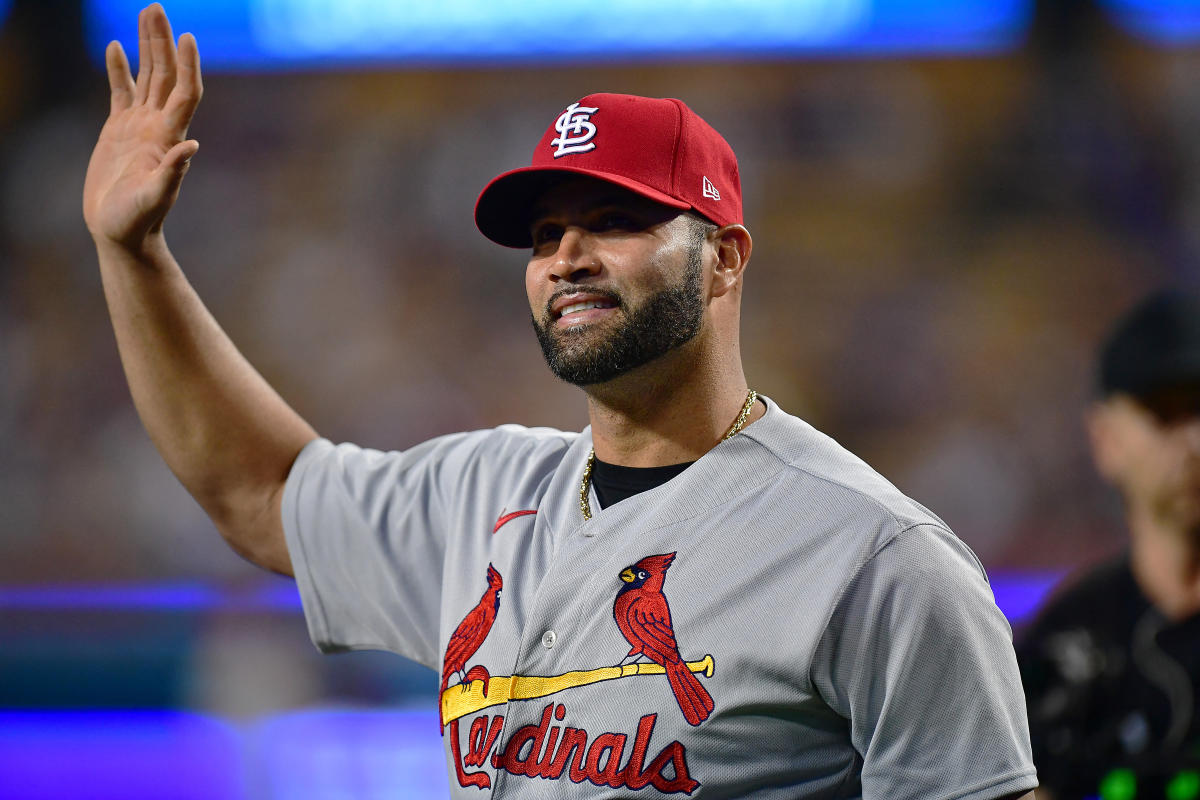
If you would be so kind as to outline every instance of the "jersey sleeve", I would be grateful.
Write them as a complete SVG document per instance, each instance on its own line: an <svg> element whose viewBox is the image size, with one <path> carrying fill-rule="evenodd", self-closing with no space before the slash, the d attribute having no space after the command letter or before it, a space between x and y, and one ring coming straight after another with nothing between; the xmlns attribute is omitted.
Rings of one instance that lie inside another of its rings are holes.
<svg viewBox="0 0 1200 800"><path fill-rule="evenodd" d="M282 506L285 535L311 638L321 651L376 649L392 651L435 669L439 659L437 641L448 538L462 530L480 482L501 483L498 473L513 449L538 438L535 430L506 425L499 429L439 437L402 452L384 452L317 439L300 453L287 479Z"/></svg>
<svg viewBox="0 0 1200 800"><path fill-rule="evenodd" d="M949 532L929 523L902 530L866 562L849 584L822 637L813 665L813 682L832 708L848 720L853 744L863 760L861 776L863 798L967 798L985 800L1031 789L1038 785L1031 755L1024 699L1009 626L996 605L981 566L968 548Z"/></svg>

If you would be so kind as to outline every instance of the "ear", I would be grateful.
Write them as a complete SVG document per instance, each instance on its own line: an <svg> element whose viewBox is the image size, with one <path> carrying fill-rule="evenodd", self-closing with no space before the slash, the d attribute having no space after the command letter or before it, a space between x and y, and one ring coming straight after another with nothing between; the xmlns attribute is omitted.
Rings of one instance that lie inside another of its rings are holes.
<svg viewBox="0 0 1200 800"><path fill-rule="evenodd" d="M714 273L711 295L715 297L724 295L740 285L742 274L749 260L752 249L752 239L748 231L744 226L735 224L722 227L711 234L716 250L716 260L713 267Z"/></svg>
<svg viewBox="0 0 1200 800"><path fill-rule="evenodd" d="M1095 401L1085 414L1085 426L1090 443L1093 462L1099 475L1110 483L1115 482L1120 472L1119 456L1121 449L1119 438L1118 421L1114 418L1117 412L1111 399Z"/></svg>

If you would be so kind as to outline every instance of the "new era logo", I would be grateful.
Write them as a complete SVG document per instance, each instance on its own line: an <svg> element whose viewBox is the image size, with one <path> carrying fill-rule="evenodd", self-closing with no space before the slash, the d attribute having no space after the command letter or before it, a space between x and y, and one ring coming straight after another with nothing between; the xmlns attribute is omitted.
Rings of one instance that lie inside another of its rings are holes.
<svg viewBox="0 0 1200 800"><path fill-rule="evenodd" d="M719 201L721 197L719 192L709 179L705 175L703 177L702 193L704 197Z"/></svg>

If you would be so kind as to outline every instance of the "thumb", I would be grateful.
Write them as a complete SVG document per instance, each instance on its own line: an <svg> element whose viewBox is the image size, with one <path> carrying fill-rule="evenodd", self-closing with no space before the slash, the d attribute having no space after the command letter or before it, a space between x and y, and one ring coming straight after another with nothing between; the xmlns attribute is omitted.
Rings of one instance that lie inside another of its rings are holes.
<svg viewBox="0 0 1200 800"><path fill-rule="evenodd" d="M199 142L193 139L188 139L177 144L169 150L160 163L159 169L178 172L185 170L190 160L199 149Z"/></svg>
<svg viewBox="0 0 1200 800"><path fill-rule="evenodd" d="M195 139L186 139L167 151L167 155L162 157L162 161L158 163L158 167L156 171L169 180L182 180L193 157L200 148L200 143Z"/></svg>
<svg viewBox="0 0 1200 800"><path fill-rule="evenodd" d="M189 168L191 157L197 152L199 145L195 140L187 140L177 144L164 156L157 169L153 172L148 186L149 194L147 206L151 211L152 217L158 218L152 223L151 232L161 230L163 219L174 203L179 192L182 181Z"/></svg>
<svg viewBox="0 0 1200 800"><path fill-rule="evenodd" d="M154 194L168 204L172 203L179 190L180 184L190 165L190 160L198 150L200 144L194 140L187 140L177 144L168 151L153 174Z"/></svg>

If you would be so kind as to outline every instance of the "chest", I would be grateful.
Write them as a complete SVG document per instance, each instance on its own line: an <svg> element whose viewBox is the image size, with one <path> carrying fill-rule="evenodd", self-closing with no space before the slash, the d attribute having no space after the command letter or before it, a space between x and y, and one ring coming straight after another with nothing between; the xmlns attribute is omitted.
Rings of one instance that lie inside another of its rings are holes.
<svg viewBox="0 0 1200 800"><path fill-rule="evenodd" d="M503 520L488 537L447 555L461 566L462 586L444 597L440 635L444 656L441 708L452 787L506 787L520 796L561 796L567 787L579 796L621 796L644 788L668 795L739 783L752 771L757 785L840 784L854 759L843 720L830 711L808 682L810 662L838 588L828 538L793 531L786 535L759 508L734 504L702 517L664 522L652 515L600 513L588 523L556 531L541 511ZM504 581L498 604L486 591L489 565Z"/></svg>

